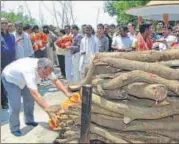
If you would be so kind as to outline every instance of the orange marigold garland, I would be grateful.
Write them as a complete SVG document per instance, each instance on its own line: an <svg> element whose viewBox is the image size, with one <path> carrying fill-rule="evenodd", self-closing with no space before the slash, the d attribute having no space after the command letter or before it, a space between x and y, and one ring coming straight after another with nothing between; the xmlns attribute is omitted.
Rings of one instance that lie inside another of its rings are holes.
<svg viewBox="0 0 179 144"><path fill-rule="evenodd" d="M48 38L46 34L44 33L35 33L31 34L31 37L30 37L33 44L33 47L34 51L38 50L43 47L44 47L48 40Z"/></svg>
<svg viewBox="0 0 179 144"><path fill-rule="evenodd" d="M80 94L78 93L74 93L70 98L62 102L60 106L62 110L64 110L68 109L68 107L76 103L79 103L80 101ZM52 130L56 130L57 128L54 122L50 119L48 121L49 126ZM60 118L57 114L58 121L60 121Z"/></svg>
<svg viewBox="0 0 179 144"><path fill-rule="evenodd" d="M60 38L62 39L56 40L56 45L60 48L64 49L68 47L69 46L71 46L73 38L72 36L63 36L65 37Z"/></svg>

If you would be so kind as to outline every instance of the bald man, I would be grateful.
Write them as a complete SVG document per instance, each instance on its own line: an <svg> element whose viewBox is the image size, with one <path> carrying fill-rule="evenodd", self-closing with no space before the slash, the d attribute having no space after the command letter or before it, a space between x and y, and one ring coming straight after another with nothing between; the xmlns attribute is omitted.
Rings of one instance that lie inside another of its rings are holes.
<svg viewBox="0 0 179 144"><path fill-rule="evenodd" d="M15 38L8 30L8 20L5 18L1 18L1 71L3 70L5 66L6 66L15 60ZM1 102L2 108L8 108L7 102L7 98L5 92L2 82L1 83Z"/></svg>

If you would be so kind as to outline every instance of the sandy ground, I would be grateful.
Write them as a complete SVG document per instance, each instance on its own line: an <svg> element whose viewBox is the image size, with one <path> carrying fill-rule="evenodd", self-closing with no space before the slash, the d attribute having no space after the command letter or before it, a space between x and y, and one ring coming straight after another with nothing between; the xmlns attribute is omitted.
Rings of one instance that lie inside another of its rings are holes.
<svg viewBox="0 0 179 144"><path fill-rule="evenodd" d="M16 137L11 134L9 129L8 120L8 110L1 109L1 143L52 143L54 139L58 136L58 133L50 130L49 129L47 122L48 120L48 116L36 103L35 105L35 109L34 111L35 121L40 123L39 124L37 127L26 126L24 123L23 116L23 110L21 111L20 116L21 130L23 134L24 135L20 137ZM40 86L39 89L40 93L42 94L49 105L60 104L60 102L61 102L66 99L65 95L61 92L56 89L53 85L48 85L50 86Z"/></svg>

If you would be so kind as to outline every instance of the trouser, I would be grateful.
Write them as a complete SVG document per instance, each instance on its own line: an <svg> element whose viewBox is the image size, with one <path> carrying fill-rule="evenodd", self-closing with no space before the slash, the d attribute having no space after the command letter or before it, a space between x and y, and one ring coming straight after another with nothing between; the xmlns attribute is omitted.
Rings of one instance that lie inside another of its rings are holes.
<svg viewBox="0 0 179 144"><path fill-rule="evenodd" d="M65 70L65 56L63 55L57 55L60 69L61 69L61 72L64 77L66 77Z"/></svg>
<svg viewBox="0 0 179 144"><path fill-rule="evenodd" d="M53 51L54 59L54 63L57 67L59 64L56 51Z"/></svg>
<svg viewBox="0 0 179 144"><path fill-rule="evenodd" d="M6 91L5 90L1 79L1 105L2 107L6 106L8 102L7 95Z"/></svg>
<svg viewBox="0 0 179 144"><path fill-rule="evenodd" d="M34 54L35 58L40 58L45 57L45 51L43 50L38 50L34 52Z"/></svg>
<svg viewBox="0 0 179 144"><path fill-rule="evenodd" d="M34 122L34 114L33 116L34 108L34 100L30 93L29 89L25 86L24 89L20 89L17 85L10 83L6 81L4 76L2 74L2 81L4 85L4 87L7 93L8 102L9 106L9 124L11 132L14 132L19 130L20 128L20 122L19 117L21 106L21 94L23 97L23 103L24 115L24 119L25 123L29 123Z"/></svg>

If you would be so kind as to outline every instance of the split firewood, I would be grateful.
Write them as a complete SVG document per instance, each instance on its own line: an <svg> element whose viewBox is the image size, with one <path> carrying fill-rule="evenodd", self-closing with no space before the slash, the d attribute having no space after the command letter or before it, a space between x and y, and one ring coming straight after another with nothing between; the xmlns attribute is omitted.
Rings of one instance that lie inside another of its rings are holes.
<svg viewBox="0 0 179 144"><path fill-rule="evenodd" d="M106 53L99 53L95 54L95 58L102 58L106 57L113 58L124 58L126 59L139 61L148 62L165 61L173 60L178 59L179 59L179 49L170 49L172 50L160 51L143 51L127 52L129 53L123 52Z"/></svg>
<svg viewBox="0 0 179 144"><path fill-rule="evenodd" d="M118 59L112 58L100 58L102 59L97 59L93 61L94 65L100 65L101 62L104 63L109 66L118 68L124 70L131 70L129 71L136 70L140 70L151 73L159 75L160 77L172 80L179 80L178 74L179 76L179 70L170 68L166 66L156 63L141 62L139 61L130 60L119 58Z"/></svg>
<svg viewBox="0 0 179 144"><path fill-rule="evenodd" d="M105 129L98 126L94 124L91 124L90 128L90 132L93 133L94 133L100 136L105 138L106 139L107 139L113 143L128 143L128 141L121 139L123 138L117 137L116 137L112 135Z"/></svg>
<svg viewBox="0 0 179 144"><path fill-rule="evenodd" d="M129 72L125 74L120 75L111 80L107 83L102 83L102 89L114 89L122 87L135 82L144 82L154 84L160 84L164 85L171 91L175 93L179 96L179 82L174 80L168 80L160 77L154 74L145 72L138 70L134 70L136 71Z"/></svg>
<svg viewBox="0 0 179 144"><path fill-rule="evenodd" d="M137 119L157 119L166 117L174 115L179 114L179 110L177 105L169 105L158 107L140 107L132 105L127 105L122 103L118 103L110 102L109 100L105 100L105 99L97 95L93 94L92 99L92 103L98 105L98 106L110 111L120 114L124 116L124 123L129 123L134 120Z"/></svg>

